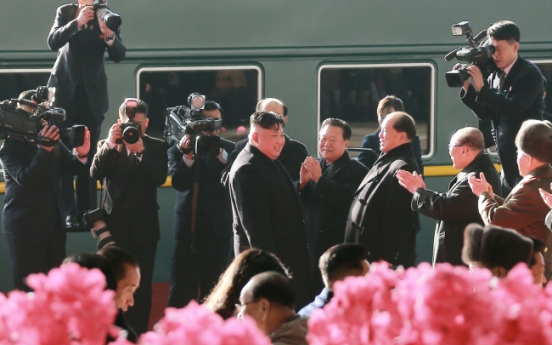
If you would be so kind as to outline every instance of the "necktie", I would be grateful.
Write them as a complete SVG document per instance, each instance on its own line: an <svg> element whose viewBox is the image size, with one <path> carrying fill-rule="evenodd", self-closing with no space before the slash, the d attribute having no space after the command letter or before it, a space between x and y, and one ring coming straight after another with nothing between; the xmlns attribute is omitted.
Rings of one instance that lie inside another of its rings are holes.
<svg viewBox="0 0 552 345"><path fill-rule="evenodd" d="M507 75L504 70L502 70L499 79L499 91L502 91L502 89L504 85L505 80L507 76Z"/></svg>

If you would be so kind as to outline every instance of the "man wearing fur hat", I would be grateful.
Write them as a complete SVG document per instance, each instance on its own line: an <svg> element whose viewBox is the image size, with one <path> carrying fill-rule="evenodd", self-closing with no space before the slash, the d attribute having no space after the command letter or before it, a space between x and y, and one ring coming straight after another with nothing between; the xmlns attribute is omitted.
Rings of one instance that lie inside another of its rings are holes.
<svg viewBox="0 0 552 345"><path fill-rule="evenodd" d="M478 178L472 176L469 181L471 189L479 198L478 204L480 213L485 224L491 224L514 229L524 235L536 238L548 244L552 233L545 224L544 220L550 209L545 203L539 192L539 188L549 192L552 179L552 129L552 125L549 121L527 120L522 125L516 137L515 143L518 150L517 157L517 163L522 180L516 185L504 200L493 193L483 174ZM547 267L549 275L552 267Z"/></svg>

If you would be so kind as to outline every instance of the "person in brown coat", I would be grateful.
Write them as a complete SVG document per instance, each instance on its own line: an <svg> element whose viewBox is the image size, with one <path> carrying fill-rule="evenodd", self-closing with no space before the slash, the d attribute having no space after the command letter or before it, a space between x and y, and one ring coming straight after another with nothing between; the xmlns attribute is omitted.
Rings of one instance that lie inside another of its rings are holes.
<svg viewBox="0 0 552 345"><path fill-rule="evenodd" d="M552 179L552 131L552 125L549 121L527 120L522 125L516 137L516 145L518 149L517 162L522 179L512 190L510 194L504 199L497 196L492 192L483 174L478 178L472 176L469 181L471 189L479 198L478 204L480 213L485 224L491 224L511 228L524 235L536 238L548 244L552 233L545 224L545 218L550 210L539 194L539 188L549 192ZM550 255L548 255L547 270L549 276L551 272L550 261Z"/></svg>

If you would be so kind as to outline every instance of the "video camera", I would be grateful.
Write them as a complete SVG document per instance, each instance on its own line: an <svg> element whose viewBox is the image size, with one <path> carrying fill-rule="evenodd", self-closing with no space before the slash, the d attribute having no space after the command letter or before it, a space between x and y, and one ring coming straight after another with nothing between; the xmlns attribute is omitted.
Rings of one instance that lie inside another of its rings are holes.
<svg viewBox="0 0 552 345"><path fill-rule="evenodd" d="M96 18L101 19L106 23L107 27L113 31L116 31L122 23L122 19L121 19L120 15L110 11L109 6L102 0L96 0L91 4L86 6L92 6L96 14Z"/></svg>
<svg viewBox="0 0 552 345"><path fill-rule="evenodd" d="M26 142L37 143L44 146L52 146L56 143L47 138L42 138L40 133L45 124L56 125L60 130L60 138L69 142L71 146L76 147L83 145L85 134L85 125L76 125L70 128L64 128L58 125L66 119L66 113L64 109L56 107L51 107L55 93L55 88L50 88L43 86L30 92L29 99L11 99L0 102L0 139L4 139L10 136L14 136L24 139ZM24 107L30 110L31 112L24 110Z"/></svg>
<svg viewBox="0 0 552 345"><path fill-rule="evenodd" d="M466 69L471 65L476 65L481 71L485 79L492 73L497 70L497 68L492 58L495 49L487 35L487 29L481 31L474 37L468 21L463 21L452 25L452 32L453 36L460 36L465 35L469 46L457 48L445 55L444 60L449 61L455 58L459 61L466 61L468 64L462 64L455 70L450 71L445 74L448 86L451 87L461 87L465 81L470 77Z"/></svg>
<svg viewBox="0 0 552 345"><path fill-rule="evenodd" d="M205 131L210 132L222 128L222 120L218 119L204 119L201 112L205 105L205 96L198 93L191 93L188 98L188 103L189 107L183 105L167 108L164 137L167 143L171 145L176 142L178 145L184 135L189 135L191 139L191 149L181 149L185 154L193 151L195 155L206 156L215 156L219 154L220 148L220 137L216 136L202 135L201 132Z"/></svg>

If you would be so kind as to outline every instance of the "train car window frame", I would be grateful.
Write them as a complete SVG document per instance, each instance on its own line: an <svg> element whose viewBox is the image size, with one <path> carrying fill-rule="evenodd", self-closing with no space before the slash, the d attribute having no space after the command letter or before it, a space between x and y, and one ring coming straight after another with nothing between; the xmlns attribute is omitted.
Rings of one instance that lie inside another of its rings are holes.
<svg viewBox="0 0 552 345"><path fill-rule="evenodd" d="M256 93L256 103L262 98L263 78L263 72L261 67L252 64L250 65L220 65L198 66L166 66L144 67L139 68L136 74L136 94L138 98L141 98L140 89L141 89L140 80L142 73L161 72L208 72L225 71L244 70L257 72L257 76L256 80L257 84ZM224 103L221 103L222 108L226 110ZM244 127L248 128L248 121L246 125L244 122ZM220 136L224 138L224 135Z"/></svg>
<svg viewBox="0 0 552 345"><path fill-rule="evenodd" d="M317 126L320 126L321 115L322 71L325 69L356 69L397 68L429 67L431 73L430 78L429 117L428 136L427 140L428 144L428 149L427 153L422 155L422 158L427 159L431 158L435 153L435 112L436 68L432 63L426 62L414 62L410 63L353 63L349 64L339 63L325 63L318 68L317 93ZM370 134L368 133L364 133L363 135Z"/></svg>

